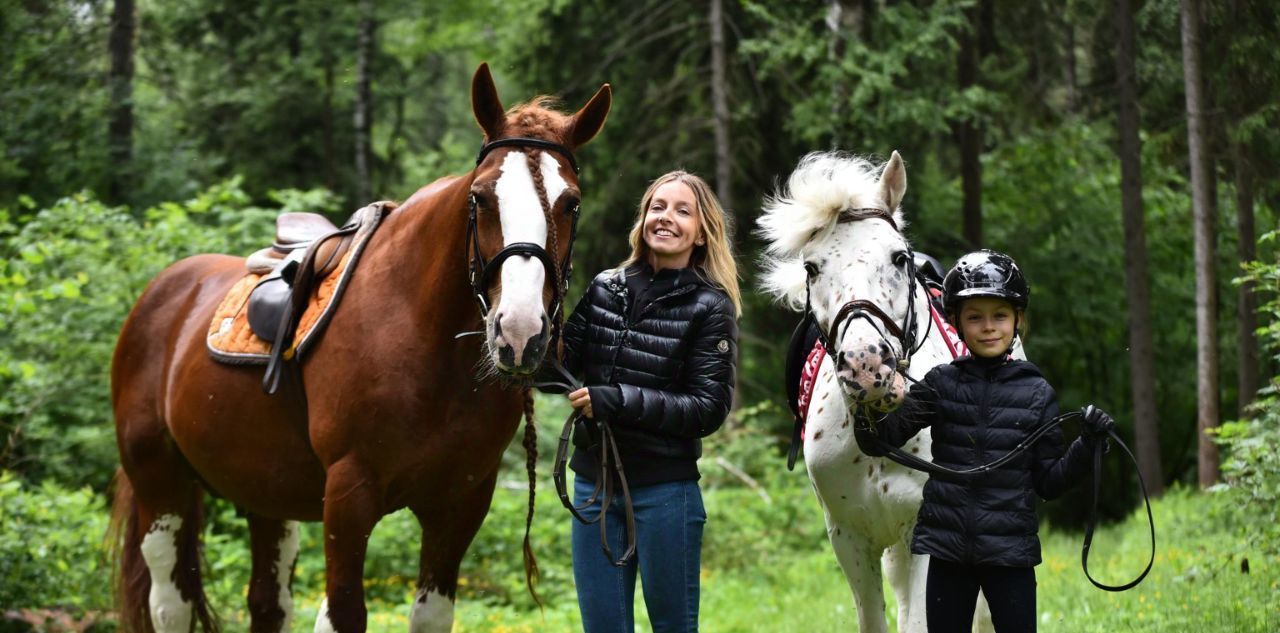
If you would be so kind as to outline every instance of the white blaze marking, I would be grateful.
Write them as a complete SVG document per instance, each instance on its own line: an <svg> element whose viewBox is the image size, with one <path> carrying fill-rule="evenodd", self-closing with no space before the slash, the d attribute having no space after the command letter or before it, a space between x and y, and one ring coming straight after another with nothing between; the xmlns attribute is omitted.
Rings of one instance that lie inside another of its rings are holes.
<svg viewBox="0 0 1280 633"><path fill-rule="evenodd" d="M192 615L192 605L182 599L181 594L172 576L178 559L177 534L183 522L179 515L165 514L158 517L152 524L141 544L141 552L150 572L151 584L149 605L153 626L157 633L186 633L190 630Z"/></svg>
<svg viewBox="0 0 1280 633"><path fill-rule="evenodd" d="M318 612L317 619L314 629L314 633L336 633L336 630L329 618L329 610L326 596L322 601L321 605Z"/></svg>
<svg viewBox="0 0 1280 633"><path fill-rule="evenodd" d="M416 594L410 618L410 633L447 633L451 631L454 617L454 604L448 597L441 593L422 589Z"/></svg>
<svg viewBox="0 0 1280 633"><path fill-rule="evenodd" d="M542 331L544 311L542 295L547 273L541 260L531 257L514 256L503 261L501 272L502 296L492 318L500 320L502 338L496 343L511 346L516 363L524 363L525 344ZM549 227L525 151L512 151L505 156L501 168L502 174L495 183L494 191L498 201L504 246L519 242L531 243L546 248ZM559 172L559 164L544 151L536 165L551 205L569 186Z"/></svg>
<svg viewBox="0 0 1280 633"><path fill-rule="evenodd" d="M293 604L289 585L293 567L296 560L299 548L299 524L295 521L287 521L283 523L284 532L277 546L277 559L274 565L274 571L278 589L278 603L284 614L284 618L280 631L285 632L289 631L293 613Z"/></svg>

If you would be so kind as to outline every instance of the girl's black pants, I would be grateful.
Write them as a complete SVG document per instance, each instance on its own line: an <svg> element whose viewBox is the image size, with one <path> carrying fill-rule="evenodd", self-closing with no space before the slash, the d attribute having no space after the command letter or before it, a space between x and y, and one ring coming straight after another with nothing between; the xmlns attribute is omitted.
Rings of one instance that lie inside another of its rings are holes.
<svg viewBox="0 0 1280 633"><path fill-rule="evenodd" d="M980 589L986 597L997 633L1027 633L1036 631L1036 584L1034 567L1023 568L963 565L931 557L927 579L926 592L928 629L930 633L967 633L971 631L977 596Z"/></svg>

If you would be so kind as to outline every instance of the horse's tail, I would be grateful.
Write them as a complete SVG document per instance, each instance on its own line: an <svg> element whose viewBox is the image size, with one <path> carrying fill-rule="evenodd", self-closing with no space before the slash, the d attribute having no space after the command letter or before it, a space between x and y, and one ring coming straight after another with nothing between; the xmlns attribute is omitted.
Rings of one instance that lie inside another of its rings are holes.
<svg viewBox="0 0 1280 633"><path fill-rule="evenodd" d="M121 630L127 633L145 633L153 630L150 624L148 601L150 582L148 570L141 554L142 535L139 524L138 510L131 483L123 469L119 467L113 479L114 493L110 521L106 537L113 573L113 586L115 609L118 615Z"/></svg>
<svg viewBox="0 0 1280 633"><path fill-rule="evenodd" d="M523 544L523 560L528 592L541 609L542 603L535 587L540 575L535 555L531 546L530 531L535 511L537 444L537 435L534 414L534 399L532 390L526 390L524 406L525 429L522 443L526 451L526 467L529 485L529 492L525 534Z"/></svg>
<svg viewBox="0 0 1280 633"><path fill-rule="evenodd" d="M115 606L119 619L120 630L124 633L154 633L150 614L149 596L151 589L150 574L142 553L143 534L139 507L132 484L124 470L120 468L113 479L114 491L110 521L106 537L113 573L113 587ZM178 561L174 571L183 599L192 601L193 614L203 630L208 633L217 633L220 627L204 593L200 572L202 565L199 540L203 521L203 495L197 492L183 517L183 528L179 530Z"/></svg>

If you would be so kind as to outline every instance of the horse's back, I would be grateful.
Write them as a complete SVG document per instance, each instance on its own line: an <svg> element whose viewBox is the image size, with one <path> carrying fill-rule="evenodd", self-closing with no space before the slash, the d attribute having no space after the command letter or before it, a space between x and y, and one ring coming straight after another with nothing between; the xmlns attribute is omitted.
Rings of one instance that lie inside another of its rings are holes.
<svg viewBox="0 0 1280 633"><path fill-rule="evenodd" d="M148 374L148 379L159 385L161 366L155 361L162 361L181 329L191 327L202 307L210 316L218 300L244 272L243 259L222 255L196 255L179 261L166 268L151 281L135 303L122 328L116 347L112 365L112 401L120 402L122 391L139 372Z"/></svg>

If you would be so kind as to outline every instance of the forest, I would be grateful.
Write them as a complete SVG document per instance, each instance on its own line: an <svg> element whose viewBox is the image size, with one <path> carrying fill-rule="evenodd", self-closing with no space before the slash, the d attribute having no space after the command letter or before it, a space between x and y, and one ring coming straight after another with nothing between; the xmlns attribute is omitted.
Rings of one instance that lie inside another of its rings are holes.
<svg viewBox="0 0 1280 633"><path fill-rule="evenodd" d="M1138 466L1114 450L1106 458L1096 567L1115 581L1141 570L1148 548L1139 470L1153 501L1160 538L1152 577L1132 592L1106 595L1089 587L1076 564L1089 501L1087 485L1041 508L1047 563L1039 569L1043 630L1275 631L1280 619L1280 173L1280 5L1268 0L429 0L49 0L0 0L0 631L116 631L104 544L112 478L119 463L111 402L111 357L125 317L150 280L169 264L195 253L247 254L269 243L277 213L319 212L338 224L370 201L404 199L441 176L470 172L483 138L471 105L471 75L487 61L507 106L550 94L570 113L608 82L614 104L601 134L577 152L582 197L569 306L596 272L622 262L642 192L656 176L680 167L705 177L730 215L743 295L735 408L723 430L708 439L700 465L708 508L702 626L709 631L857 630L857 618L802 465L785 467L792 426L783 375L787 341L800 316L762 293L760 211L806 153L836 149L880 162L899 151L911 176L902 207L912 247L949 265L965 252L984 247L1011 254L1032 284L1025 351L1055 387L1064 411L1093 403L1113 414ZM579 629L569 564L568 520L551 490L550 459L567 406L562 398L538 397L538 515L533 539L542 567L542 609L526 594L520 563L526 461L518 438L508 451L489 517L463 564L455 632ZM405 630L418 559L412 517L398 512L374 533L365 572L371 631ZM246 529L232 504L211 499L205 532L206 587L228 631L245 630ZM311 630L324 584L321 532L308 524L294 581L297 630Z"/></svg>

